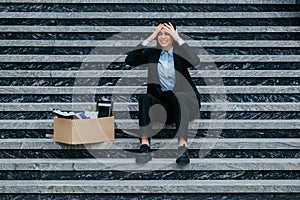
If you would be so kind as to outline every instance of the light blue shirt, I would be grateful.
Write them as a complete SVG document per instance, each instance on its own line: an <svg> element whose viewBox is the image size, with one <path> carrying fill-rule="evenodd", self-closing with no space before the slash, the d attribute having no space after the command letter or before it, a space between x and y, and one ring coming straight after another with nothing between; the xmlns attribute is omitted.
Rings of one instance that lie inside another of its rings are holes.
<svg viewBox="0 0 300 200"><path fill-rule="evenodd" d="M171 90L173 89L176 81L175 71L174 64L173 51L173 47L168 51L161 50L163 51L161 52L158 64L158 71L160 83L162 91L166 91Z"/></svg>

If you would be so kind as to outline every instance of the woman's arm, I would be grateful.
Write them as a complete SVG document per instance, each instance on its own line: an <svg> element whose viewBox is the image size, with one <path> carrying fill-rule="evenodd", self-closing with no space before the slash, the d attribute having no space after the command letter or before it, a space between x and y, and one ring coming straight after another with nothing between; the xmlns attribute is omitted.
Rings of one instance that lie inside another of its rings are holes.
<svg viewBox="0 0 300 200"><path fill-rule="evenodd" d="M164 24L167 29L167 31L178 44L179 46L179 52L176 52L183 58L188 62L188 66L190 67L199 65L200 64L200 60L196 53L195 53L189 45L185 43L181 37L179 35L177 30L175 30L175 29L171 23L167 24L168 23Z"/></svg>
<svg viewBox="0 0 300 200"><path fill-rule="evenodd" d="M130 52L129 53L125 60L125 63L132 66L137 66L148 63L147 56L147 49L146 47L148 43L153 41L156 37L158 33L159 33L163 26L163 24L159 24L156 28L154 32L143 42L138 45L136 49Z"/></svg>
<svg viewBox="0 0 300 200"><path fill-rule="evenodd" d="M142 44L140 44L136 47L138 48L129 52L125 60L125 63L132 66L138 66L144 64L148 63L147 62L146 50L148 50Z"/></svg>
<svg viewBox="0 0 300 200"><path fill-rule="evenodd" d="M183 43L179 48L180 48L180 56L182 57L189 63L190 67L196 66L200 64L200 60L198 56L193 50L187 43Z"/></svg>

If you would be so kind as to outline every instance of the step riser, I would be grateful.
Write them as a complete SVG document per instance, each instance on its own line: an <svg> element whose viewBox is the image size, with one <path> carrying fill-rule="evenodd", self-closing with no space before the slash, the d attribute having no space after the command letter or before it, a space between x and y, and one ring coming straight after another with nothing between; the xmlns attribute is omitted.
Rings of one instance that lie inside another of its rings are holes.
<svg viewBox="0 0 300 200"><path fill-rule="evenodd" d="M20 25L41 26L46 24L50 26L60 25L67 26L79 26L83 24L87 25L108 26L125 26L129 23L135 26L142 24L149 26L153 26L153 24L158 24L162 19L156 19L149 21L149 19L124 19L120 20L116 19L89 19L88 17L85 19L51 19L53 17L50 17L51 21L44 19L18 19L20 18L12 19L1 19L0 15L1 22L0 23L3 26L13 26ZM253 17L253 19L225 19L209 19L201 18L196 20L188 19L184 22L180 19L172 19L172 22L178 26L186 26L190 25L197 26L247 26L247 24L253 26L295 26L299 25L298 19L294 16L290 16L292 17L284 18L284 17L279 19L274 17L274 18L269 17L259 18ZM156 15L155 13L149 17L152 17ZM168 15L164 17L168 20ZM230 31L226 29L224 32ZM6 16L5 18L10 17ZM35 16L30 17L34 18Z"/></svg>
<svg viewBox="0 0 300 200"><path fill-rule="evenodd" d="M272 4L283 4L281 5L290 4L296 4L297 0L285 0L284 2L280 0L185 0L187 1L183 1L187 4L240 4L267 4L265 5ZM134 0L103 0L99 2L99 0L83 0L85 1L79 0L51 0L53 1L48 1L42 2L45 4L59 3L68 4L89 4L87 3L96 4L129 4L136 3L136 1ZM181 0L167 0L163 1L151 0L140 0L138 4L159 4L157 5L164 4L171 4L169 3L176 4L181 4L184 2ZM6 3L34 3L38 4L42 3L40 0L2 0L1 3L5 2Z"/></svg>
<svg viewBox="0 0 300 200"><path fill-rule="evenodd" d="M252 112L238 112L220 111L214 110L216 111L201 111L200 115L200 119L235 119L248 120L246 119L264 120L281 119L283 120L300 119L300 112L291 111L289 112L262 112L258 111ZM36 120L53 119L54 116L51 111L45 112L34 112L30 111L26 112L21 112L16 111L12 112L0 112L0 120L10 119L13 120ZM135 112L131 111L129 113L125 111L121 112L114 111L113 113L116 119L138 119L138 113L136 110ZM69 110L75 111L73 108ZM78 110L79 113L83 110ZM47 109L50 110L52 109Z"/></svg>
<svg viewBox="0 0 300 200"><path fill-rule="evenodd" d="M0 34L0 39L4 40L10 40L19 39L26 40L24 39L37 40L93 40L91 39L100 40L104 40L111 39L116 33L91 33L87 34L83 32L77 33L45 33L38 31L39 32L34 31L31 33L26 33L15 31L11 31L8 33L4 32ZM255 33L257 32L249 33L244 33L242 32L238 34L234 33L226 33L183 33L195 40L213 40L216 38L223 40L300 40L299 33L271 33L273 32L265 33ZM131 39L137 39L142 40L146 38L151 33L122 33L122 38L126 40Z"/></svg>
<svg viewBox="0 0 300 200"><path fill-rule="evenodd" d="M33 55L68 55L99 55L97 54L106 55L120 55L130 51L133 47L116 47L118 48L111 47L107 47L97 46L96 44L92 47L87 48L71 47L56 47L58 48L51 47L47 48L41 47L13 47L3 48L5 47L0 48L1 52L0 53L2 55L10 54L10 55L14 54ZM193 48L196 53L197 51L199 55L203 54L220 55L269 55L300 55L300 49L296 48L270 47L264 48L230 47L218 47L214 48L206 46L204 50L202 47L198 48Z"/></svg>
<svg viewBox="0 0 300 200"><path fill-rule="evenodd" d="M207 137L211 137L215 138L216 135L221 137L228 138L299 138L299 130L284 129L280 130L276 129L266 130L258 130L244 129L246 130L238 129L234 129L224 130L224 128L221 132L217 131L215 134L213 130L198 130L196 135L193 135L193 137L198 138ZM51 129L0 129L0 138L42 138L46 138L53 135L53 130ZM167 130L164 130L156 135L157 138L172 138L174 134L172 129L171 131ZM115 138L123 138L132 137L125 133L120 130L116 129L115 132ZM130 131L135 133L135 130Z"/></svg>
<svg viewBox="0 0 300 200"><path fill-rule="evenodd" d="M110 70L114 69L127 70L131 69L123 63L106 63L100 62L96 64L92 63L85 63L85 66L81 63L29 63L23 62L25 63L0 63L0 69L3 70L25 70L23 71L30 70L42 70L46 72L52 70L99 70L99 69L104 70ZM233 71L242 70L300 70L299 63L297 62L270 62L264 63L257 63L253 62L243 63L217 63L219 62L213 64L209 63L201 63L201 70L235 70Z"/></svg>
<svg viewBox="0 0 300 200"><path fill-rule="evenodd" d="M22 25L18 26L11 26L7 25L9 26L4 26L0 27L0 32L21 32L26 33L24 32L55 33L53 32L76 33L84 32L99 33L131 33L133 37L137 33L146 33L151 34L153 31L153 26L122 26L122 28L117 26L56 26L26 26ZM299 26L246 26L187 26L179 26L176 28L180 29L182 34L191 33L200 33L198 32L207 33L234 33L238 32L245 33L268 33L272 32L281 33L292 33L290 32L296 33L300 32Z"/></svg>
<svg viewBox="0 0 300 200"><path fill-rule="evenodd" d="M266 172L258 171L254 171L248 172L242 171L224 171L226 172L214 171L213 173L210 171L187 171L183 172L177 171L166 171L145 172L145 173L136 171L132 172L128 172L121 170L120 172L116 172L108 173L108 171L74 172L65 171L61 172L55 171L48 171L44 172L34 171L0 171L0 180L91 180L91 176L95 180L150 180L157 179L158 176L165 180L178 180L178 176L182 180L186 179L203 180L228 180L232 179L239 180L247 179L254 180L261 179L259 180L276 179L297 179L297 174L300 172L280 171L264 171Z"/></svg>
<svg viewBox="0 0 300 200"><path fill-rule="evenodd" d="M20 152L20 150L5 150L1 151L0 158L10 159L17 158L79 158L97 158L101 159L108 158L112 158L116 159L123 158L131 158L133 163L137 152L136 147L135 149L121 150L63 150L59 151L55 150L25 150ZM207 152L204 150L191 150L191 158L197 159L205 157L206 158L264 158L299 158L299 150L253 150L249 149L245 150L214 150L213 148ZM177 158L177 154L176 150L172 149L173 150L160 150L153 153L155 158L166 158L164 159L173 158L174 160Z"/></svg>

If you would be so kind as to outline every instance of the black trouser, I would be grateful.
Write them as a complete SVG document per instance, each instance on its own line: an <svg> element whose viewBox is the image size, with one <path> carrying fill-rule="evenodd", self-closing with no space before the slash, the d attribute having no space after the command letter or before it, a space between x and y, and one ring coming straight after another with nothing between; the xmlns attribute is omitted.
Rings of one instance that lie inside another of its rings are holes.
<svg viewBox="0 0 300 200"><path fill-rule="evenodd" d="M175 123L176 129L176 138L182 137L187 139L188 127L189 121L193 120L199 116L199 105L196 96L183 92L179 92L174 94L171 90L166 92L163 92L161 96L155 97L150 94L146 94L140 97L139 102L139 116L140 136L146 136L151 137L157 133L152 127L152 122L156 121L170 123Z"/></svg>

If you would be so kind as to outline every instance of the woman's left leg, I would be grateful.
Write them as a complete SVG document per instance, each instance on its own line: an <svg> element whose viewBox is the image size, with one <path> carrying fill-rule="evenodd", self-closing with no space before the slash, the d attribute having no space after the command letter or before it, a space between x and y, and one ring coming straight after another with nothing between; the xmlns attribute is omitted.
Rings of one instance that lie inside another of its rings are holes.
<svg viewBox="0 0 300 200"><path fill-rule="evenodd" d="M178 152L178 158L176 159L176 163L181 164L188 164L190 161L189 151L187 147L188 131L188 127L189 123L191 120L192 112L195 112L195 108L199 112L199 106L197 99L184 92L178 92L178 93L171 95L168 96L168 116L172 116L172 120L174 120L176 127L176 136L178 139L178 147L179 145Z"/></svg>

